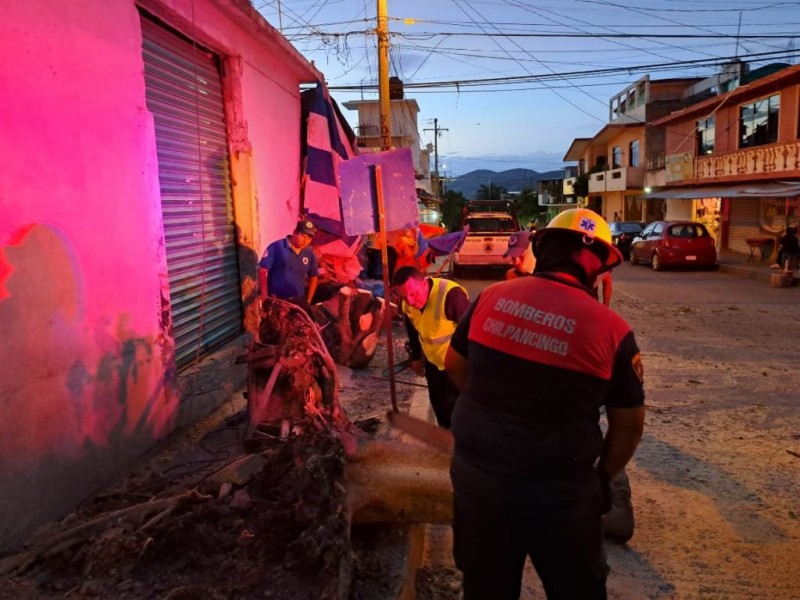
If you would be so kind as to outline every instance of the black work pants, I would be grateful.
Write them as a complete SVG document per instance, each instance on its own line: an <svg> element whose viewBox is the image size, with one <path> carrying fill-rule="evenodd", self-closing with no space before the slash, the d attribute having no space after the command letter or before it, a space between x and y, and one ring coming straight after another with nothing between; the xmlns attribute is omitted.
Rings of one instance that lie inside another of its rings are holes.
<svg viewBox="0 0 800 600"><path fill-rule="evenodd" d="M429 397L438 425L446 429L450 429L451 423L451 416L459 393L449 378L445 371L439 369L429 361L425 360L424 372L428 387Z"/></svg>
<svg viewBox="0 0 800 600"><path fill-rule="evenodd" d="M456 565L463 573L464 600L517 600L520 594L523 569L526 557L530 557L549 600L605 600L607 568L602 548L601 513L602 492L598 478L591 472L566 480L554 481L532 481L495 475L472 466L456 455L451 466L451 476L454 488L454 556Z"/></svg>

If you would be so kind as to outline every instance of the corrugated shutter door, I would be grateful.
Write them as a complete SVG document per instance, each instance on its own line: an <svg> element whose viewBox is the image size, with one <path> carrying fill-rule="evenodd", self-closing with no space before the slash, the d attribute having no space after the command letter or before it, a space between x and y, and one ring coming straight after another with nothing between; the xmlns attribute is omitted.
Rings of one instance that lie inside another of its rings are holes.
<svg viewBox="0 0 800 600"><path fill-rule="evenodd" d="M761 231L759 225L759 199L751 199L737 198L731 200L729 236L728 237L728 248L734 251L749 254L749 247L745 238L761 235Z"/></svg>
<svg viewBox="0 0 800 600"><path fill-rule="evenodd" d="M142 23L147 107L154 115L173 326L177 364L179 368L236 336L242 331L242 311L240 286L221 80L215 56L143 16Z"/></svg>

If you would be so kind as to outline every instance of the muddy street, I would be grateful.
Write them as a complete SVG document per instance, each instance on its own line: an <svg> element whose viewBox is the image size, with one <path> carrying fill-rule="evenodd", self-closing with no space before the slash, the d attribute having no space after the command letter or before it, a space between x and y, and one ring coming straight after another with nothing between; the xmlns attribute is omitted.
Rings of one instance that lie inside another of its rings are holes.
<svg viewBox="0 0 800 600"><path fill-rule="evenodd" d="M625 264L615 270L612 306L633 326L643 355L648 411L644 438L630 466L636 529L633 539L624 546L607 544L610 599L708 599L745 600L765 598L788 600L800 597L800 579L795 558L800 550L800 380L798 330L800 323L800 287L773 289L763 280L744 279L721 272L661 272ZM438 531L431 556L435 573L448 572L447 534ZM529 567L522 598L544 598L535 575ZM483 279L466 281L472 297L491 281Z"/></svg>

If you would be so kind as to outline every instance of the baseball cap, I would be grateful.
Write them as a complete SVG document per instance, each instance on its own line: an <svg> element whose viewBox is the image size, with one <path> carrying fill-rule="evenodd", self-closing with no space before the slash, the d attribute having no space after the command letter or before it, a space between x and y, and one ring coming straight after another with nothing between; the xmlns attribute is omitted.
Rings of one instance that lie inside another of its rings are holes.
<svg viewBox="0 0 800 600"><path fill-rule="evenodd" d="M503 256L504 258L513 257L518 257L523 255L529 246L531 240L532 232L524 230L513 233L510 237L508 243L508 248Z"/></svg>
<svg viewBox="0 0 800 600"><path fill-rule="evenodd" d="M313 223L309 220L302 220L297 223L295 230L295 232L305 234L313 237L316 232L316 228Z"/></svg>

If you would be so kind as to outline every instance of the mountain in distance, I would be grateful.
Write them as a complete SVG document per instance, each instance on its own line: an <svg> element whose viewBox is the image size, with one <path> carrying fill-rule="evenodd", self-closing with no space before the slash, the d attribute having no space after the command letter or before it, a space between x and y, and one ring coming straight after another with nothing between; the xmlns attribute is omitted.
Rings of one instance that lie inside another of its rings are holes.
<svg viewBox="0 0 800 600"><path fill-rule="evenodd" d="M518 191L527 188L535 188L536 182L543 179L558 179L563 177L563 169L544 172L539 172L530 169L518 168L499 172L483 169L472 171L460 176L448 179L444 184L445 190L459 191L468 199L474 199L480 186L492 184L497 187L504 188L509 192Z"/></svg>

